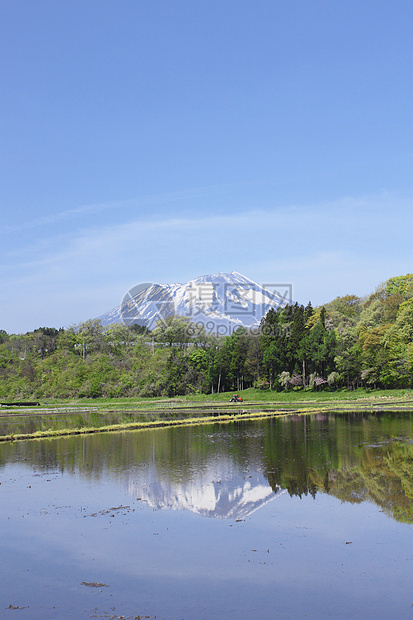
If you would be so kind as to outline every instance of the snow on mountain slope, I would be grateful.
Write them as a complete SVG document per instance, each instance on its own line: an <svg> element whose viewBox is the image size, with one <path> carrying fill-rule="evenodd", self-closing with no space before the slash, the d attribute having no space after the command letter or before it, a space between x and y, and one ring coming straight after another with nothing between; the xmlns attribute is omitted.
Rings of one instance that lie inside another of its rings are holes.
<svg viewBox="0 0 413 620"><path fill-rule="evenodd" d="M127 293L119 306L99 317L103 325L114 323L136 324L145 325L150 329L154 328L157 322L175 314L187 317L194 323L202 323L209 333L226 334L230 333L238 326L252 327L258 325L270 308L277 308L291 302L291 285L274 283L262 286L237 272L228 273L219 273L204 275L184 284L166 284L142 283L133 288Z"/></svg>

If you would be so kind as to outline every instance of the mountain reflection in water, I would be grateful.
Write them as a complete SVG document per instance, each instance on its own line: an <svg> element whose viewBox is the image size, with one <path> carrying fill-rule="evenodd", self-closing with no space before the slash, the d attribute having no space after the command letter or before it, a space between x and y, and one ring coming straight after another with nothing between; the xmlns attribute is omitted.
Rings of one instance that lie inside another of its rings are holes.
<svg viewBox="0 0 413 620"><path fill-rule="evenodd" d="M128 432L21 442L0 446L0 468L10 461L20 461L38 468L56 468L63 472L75 471L90 479L108 476L118 481L134 498L139 498L155 509L184 509L209 517L244 519L282 493L298 496L327 493L345 502L373 502L395 520L413 523L413 413L359 414L336 415L285 417L266 420Z"/></svg>
<svg viewBox="0 0 413 620"><path fill-rule="evenodd" d="M128 491L134 497L138 497L154 509L189 510L205 517L244 519L276 497L273 490L264 475L259 473L246 476L239 476L223 479L223 467L211 468L201 476L197 476L188 481L179 483L156 478L156 471L148 470L129 482ZM278 494L286 493L282 491Z"/></svg>

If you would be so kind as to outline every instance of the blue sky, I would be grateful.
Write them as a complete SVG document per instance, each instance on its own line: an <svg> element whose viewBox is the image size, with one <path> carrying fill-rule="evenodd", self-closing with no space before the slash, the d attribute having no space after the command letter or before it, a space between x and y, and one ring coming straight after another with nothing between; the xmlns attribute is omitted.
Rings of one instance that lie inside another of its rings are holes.
<svg viewBox="0 0 413 620"><path fill-rule="evenodd" d="M119 304L128 289L141 282L186 282L202 274L235 270L260 283L292 282L295 300L316 305L348 293L364 295L391 276L412 272L413 186L413 36L413 3L409 0L311 0L132 0L112 1L1 0L0 11L1 96L0 101L0 258L0 329L17 333L43 326L66 326L95 317Z"/></svg>

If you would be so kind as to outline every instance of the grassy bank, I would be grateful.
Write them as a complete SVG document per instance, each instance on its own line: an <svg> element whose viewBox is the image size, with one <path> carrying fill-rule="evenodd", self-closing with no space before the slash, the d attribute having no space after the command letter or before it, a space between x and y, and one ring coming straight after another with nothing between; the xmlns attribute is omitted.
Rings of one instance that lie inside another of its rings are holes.
<svg viewBox="0 0 413 620"><path fill-rule="evenodd" d="M195 425L215 423L229 423L244 420L253 420L283 415L287 415L291 412L280 411L278 412L260 412L248 413L244 412L236 413L231 415L225 414L217 416L208 416L171 420L161 420L123 424L114 424L105 426L95 427L70 428L57 430L37 431L29 433L16 434L12 434L0 436L0 442L5 441L14 441L32 439L52 438L70 435L81 435L105 432L117 432L135 430L141 430L153 428L159 428L188 425ZM302 415L308 413L314 413L314 410L304 410L296 413ZM317 412L321 412L324 410L318 409Z"/></svg>
<svg viewBox="0 0 413 620"><path fill-rule="evenodd" d="M413 389L376 390L361 388L354 390L343 390L312 392L314 391L285 391L279 392L250 388L236 392L243 398L243 404L272 404L287 403L296 404L307 402L315 406L321 402L362 402L367 400L381 402L387 400L413 400ZM230 399L234 392L226 392L218 394L202 394L198 393L170 398L163 397L109 398L52 399L39 400L41 406L57 407L62 408L67 407L83 408L81 407L120 409L125 408L151 408L155 409L199 404L222 404L229 403ZM13 405L13 400L9 399L9 407L0 407L0 411L9 410Z"/></svg>
<svg viewBox="0 0 413 620"><path fill-rule="evenodd" d="M413 411L413 390L365 390L325 392L272 392L249 389L238 392L243 399L243 403L229 403L232 393L208 395L197 394L170 399L162 398L142 398L58 400L41 402L40 406L28 407L1 406L0 411L0 441L6 441L114 431L217 422L228 422L241 419L255 419L272 416L290 414L368 412L377 411L384 412Z"/></svg>
<svg viewBox="0 0 413 620"><path fill-rule="evenodd" d="M413 400L413 389L376 390L363 388L355 390L314 391L297 390L276 392L268 390L261 390L251 388L237 392L246 402L260 402L265 403L269 402L278 403L283 402L298 403L304 401L315 403L329 401L355 401L367 399L409 399ZM189 395L185 397L186 400L198 402L199 401L207 402L216 400L220 402L229 400L233 392L206 395L202 394Z"/></svg>

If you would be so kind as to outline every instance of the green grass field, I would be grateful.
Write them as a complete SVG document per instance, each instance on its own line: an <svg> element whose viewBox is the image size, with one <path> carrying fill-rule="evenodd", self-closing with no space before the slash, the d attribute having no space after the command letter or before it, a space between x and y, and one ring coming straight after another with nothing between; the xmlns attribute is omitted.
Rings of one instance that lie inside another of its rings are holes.
<svg viewBox="0 0 413 620"><path fill-rule="evenodd" d="M251 388L237 393L244 399L242 403L229 403L233 392L210 395L197 394L172 398L140 398L57 400L42 402L36 407L1 406L0 411L0 423L3 418L4 430L0 432L0 441L32 439L78 434L127 430L174 425L222 422L290 414L333 413L366 412L388 412L413 411L413 390L365 390L324 392L275 392L255 390ZM5 430L7 425L12 420L18 421L21 429L25 429L25 420L35 421L36 431L25 432L12 432ZM52 420L52 426L48 426L48 419Z"/></svg>
<svg viewBox="0 0 413 620"><path fill-rule="evenodd" d="M242 398L244 402L239 405L258 404L271 404L278 405L282 404L297 405L304 403L317 407L322 403L365 403L369 401L385 402L394 401L413 401L413 389L377 390L361 388L352 391L344 390L314 392L310 391L286 391L279 392L250 388L237 392ZM41 406L67 407L80 408L85 407L117 409L127 408L146 409L150 408L159 409L163 407L168 409L188 405L204 404L208 405L229 403L231 396L236 392L227 392L218 394L193 394L168 398L164 397L130 398L48 399L40 402ZM12 400L10 406L4 409L11 410ZM24 412L24 407L19 409ZM232 406L238 406L231 402Z"/></svg>

